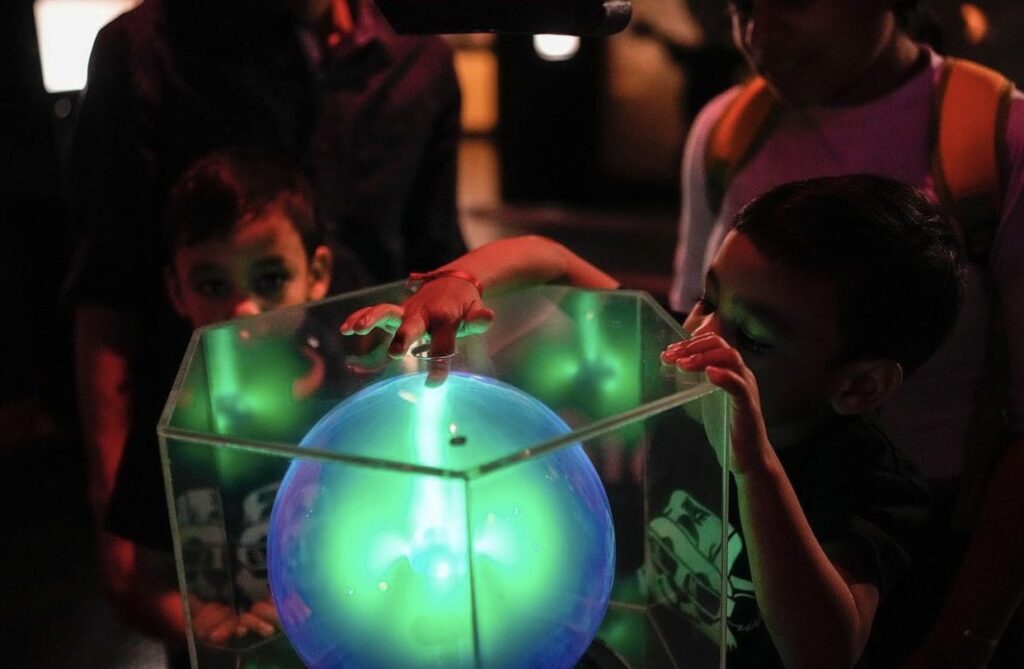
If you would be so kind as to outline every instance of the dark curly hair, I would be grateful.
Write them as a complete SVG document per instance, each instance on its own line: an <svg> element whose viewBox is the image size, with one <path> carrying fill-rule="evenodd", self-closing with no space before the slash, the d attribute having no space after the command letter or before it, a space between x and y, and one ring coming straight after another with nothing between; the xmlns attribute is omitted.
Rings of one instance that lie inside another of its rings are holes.
<svg viewBox="0 0 1024 669"><path fill-rule="evenodd" d="M313 189L301 168L286 157L268 150L244 147L233 147L215 151L193 163L178 179L170 191L164 213L166 251L170 254L175 249L209 239L228 235L239 221L263 215L274 208L279 208L299 233L306 252L311 255L325 240L324 227L315 215Z"/></svg>
<svg viewBox="0 0 1024 669"><path fill-rule="evenodd" d="M734 228L749 238L761 253L786 265L819 276L836 287L843 361L881 357L899 362L908 374L931 356L947 336L957 317L963 290L963 271L957 239L941 208L910 185L880 176L857 175L822 178L784 184L758 197L738 213Z"/></svg>

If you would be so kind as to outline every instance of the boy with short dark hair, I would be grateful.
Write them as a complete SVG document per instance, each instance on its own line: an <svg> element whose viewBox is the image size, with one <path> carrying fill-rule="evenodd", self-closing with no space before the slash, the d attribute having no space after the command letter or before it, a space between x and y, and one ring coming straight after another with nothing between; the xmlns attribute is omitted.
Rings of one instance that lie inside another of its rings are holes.
<svg viewBox="0 0 1024 669"><path fill-rule="evenodd" d="M313 189L299 168L282 156L257 149L233 148L212 153L191 166L171 190L165 213L165 235L167 251L165 278L168 294L178 314L195 328L242 315L252 315L274 308L324 298L330 285L333 255L325 243L323 225L313 213Z"/></svg>
<svg viewBox="0 0 1024 669"><path fill-rule="evenodd" d="M1020 557L1024 552L1024 533L1005 533L1024 513L1024 354L1024 132L1024 96L1007 77L974 63L940 54L914 37L913 24L932 10L946 9L961 23L963 3L928 3L923 0L728 0L735 45L756 76L711 100L691 122L682 161L681 210L670 303L677 312L690 309L710 262L743 204L781 183L830 175L874 173L912 183L944 206L954 223L966 259L964 300L958 321L943 344L878 418L894 442L915 462L931 485L935 504L921 554L898 596L906 605L890 609L901 633L884 643L892 648L888 665L900 667L902 657L913 651L909 667L1024 667L1020 615L997 653L996 644L1024 597ZM1003 24L1000 34L1014 32Z"/></svg>
<svg viewBox="0 0 1024 669"><path fill-rule="evenodd" d="M352 258L338 264L324 240L324 227L315 214L311 187L301 169L283 156L269 151L240 147L219 150L195 162L175 183L165 209L165 282L167 294L179 316L193 328L325 297L332 284L332 269L338 266L353 273L341 284L353 288L359 277ZM134 625L176 643L184 643L184 620L170 552L172 547L162 471L154 432L157 419L135 420L149 426L129 439L119 468L102 541L104 578L117 606ZM220 583L251 603L251 609L240 614L221 602L223 593L210 591L208 602L192 601L193 628L202 640L215 643L253 632L266 636L274 632L277 617L259 564L237 566L209 582ZM204 521L190 511L194 506L225 517L229 506L259 511L255 516L247 510L239 536L225 537L232 546L257 537L259 545L246 546L249 555L265 555L265 535L253 530L268 521L269 507L263 500L274 497L267 480L247 481L248 488L238 490L236 500L221 499L217 489L190 490L177 503L194 524ZM313 393L315 385L296 378L294 392ZM294 368L309 367L310 360L299 359ZM192 546L192 552L217 548ZM162 404L169 387L155 400ZM188 503L201 498L202 505Z"/></svg>
<svg viewBox="0 0 1024 669"><path fill-rule="evenodd" d="M686 371L701 372L729 393L733 401L731 466L739 515L730 519L745 544L727 574L734 589L746 583L757 607L735 608L729 618L729 666L848 667L860 663L880 601L908 564L908 545L927 514L927 493L915 472L867 417L897 390L904 378L936 348L955 318L962 279L955 240L940 213L912 187L880 177L853 176L800 182L779 187L746 206L711 265L699 303L683 326L693 337L668 347L661 359ZM403 305L379 305L354 312L342 325L343 334L364 333L377 326L396 331L391 351L398 355L428 330L435 354L449 351L457 329L482 330L493 316L482 304L480 291L515 282L564 278L579 286L615 289L617 282L551 240L532 237L497 241L435 271ZM654 473L652 508L674 509L673 497L685 493L669 468ZM682 602L676 614L685 617L690 613Z"/></svg>

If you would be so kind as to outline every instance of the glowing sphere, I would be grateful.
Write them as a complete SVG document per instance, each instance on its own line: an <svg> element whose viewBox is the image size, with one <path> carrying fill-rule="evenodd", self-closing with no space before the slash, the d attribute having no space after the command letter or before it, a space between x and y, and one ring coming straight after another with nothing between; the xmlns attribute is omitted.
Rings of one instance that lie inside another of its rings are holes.
<svg viewBox="0 0 1024 669"><path fill-rule="evenodd" d="M614 539L608 502L596 471L578 444L480 473L479 467L570 431L567 425L545 405L511 386L482 377L454 373L439 388L426 387L423 373L390 379L363 390L332 409L305 437L301 444L379 461L377 467L296 459L281 484L271 517L268 544L270 586L285 632L309 667L445 667L571 667L583 654L604 618L614 572ZM438 469L438 475L402 470L401 463ZM381 468L380 460L398 464Z"/></svg>

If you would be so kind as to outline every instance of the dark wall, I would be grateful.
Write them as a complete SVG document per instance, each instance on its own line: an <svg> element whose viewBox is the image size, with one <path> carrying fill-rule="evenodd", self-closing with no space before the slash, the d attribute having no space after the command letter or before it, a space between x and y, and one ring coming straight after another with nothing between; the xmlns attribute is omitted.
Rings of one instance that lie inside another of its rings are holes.
<svg viewBox="0 0 1024 669"><path fill-rule="evenodd" d="M499 35L496 45L499 61L499 117L498 140L502 164L502 186L504 199L514 202L556 201L560 202L587 203L599 196L600 190L596 172L599 129L599 94L604 81L604 42L598 38L583 38L579 52L572 59L556 62L544 61L535 53L531 35Z"/></svg>
<svg viewBox="0 0 1024 669"><path fill-rule="evenodd" d="M0 403L32 395L59 396L69 384L67 326L57 300L61 280L66 269L70 243L60 182L60 172L55 133L54 99L43 90L31 0L6 0L0 9L0 61L2 69L0 104L0 282L0 308L3 314L0 338Z"/></svg>

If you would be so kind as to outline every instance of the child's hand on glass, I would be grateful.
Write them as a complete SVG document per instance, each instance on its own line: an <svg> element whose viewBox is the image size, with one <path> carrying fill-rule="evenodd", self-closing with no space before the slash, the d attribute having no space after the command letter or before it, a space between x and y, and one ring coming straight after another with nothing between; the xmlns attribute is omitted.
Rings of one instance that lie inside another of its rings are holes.
<svg viewBox="0 0 1024 669"><path fill-rule="evenodd" d="M236 635L240 637L250 633L254 633L262 637L268 637L274 634L280 627L280 623L277 611L272 600L268 598L254 603L249 610L239 614Z"/></svg>
<svg viewBox="0 0 1024 669"><path fill-rule="evenodd" d="M224 644L234 633L237 627L237 618L233 606L217 601L205 601L191 595L189 600L192 629L198 640L208 643L217 644Z"/></svg>
<svg viewBox="0 0 1024 669"><path fill-rule="evenodd" d="M707 333L670 345L661 355L662 361L688 372L704 372L710 382L729 393L733 407L731 438L732 443L730 470L737 474L743 474L762 463L763 449L770 448L762 414L757 383L751 370L747 367L738 351L717 334Z"/></svg>
<svg viewBox="0 0 1024 669"><path fill-rule="evenodd" d="M424 283L419 290L399 305L385 303L359 309L348 316L339 328L342 335L365 334L377 327L394 334L387 353L393 357L402 357L411 345L425 335L429 340L429 357L437 359L446 358L454 354L456 337L485 332L493 322L494 312L483 305L479 291L473 284L455 277L441 277ZM432 382L444 380L436 378L435 366L431 365Z"/></svg>
<svg viewBox="0 0 1024 669"><path fill-rule="evenodd" d="M240 638L252 633L264 637L270 637L280 626L276 609L270 598L255 603L248 611L238 614L230 604L214 601L204 601L193 596L189 598L193 631L200 641L213 644L222 644L228 641L231 637Z"/></svg>

